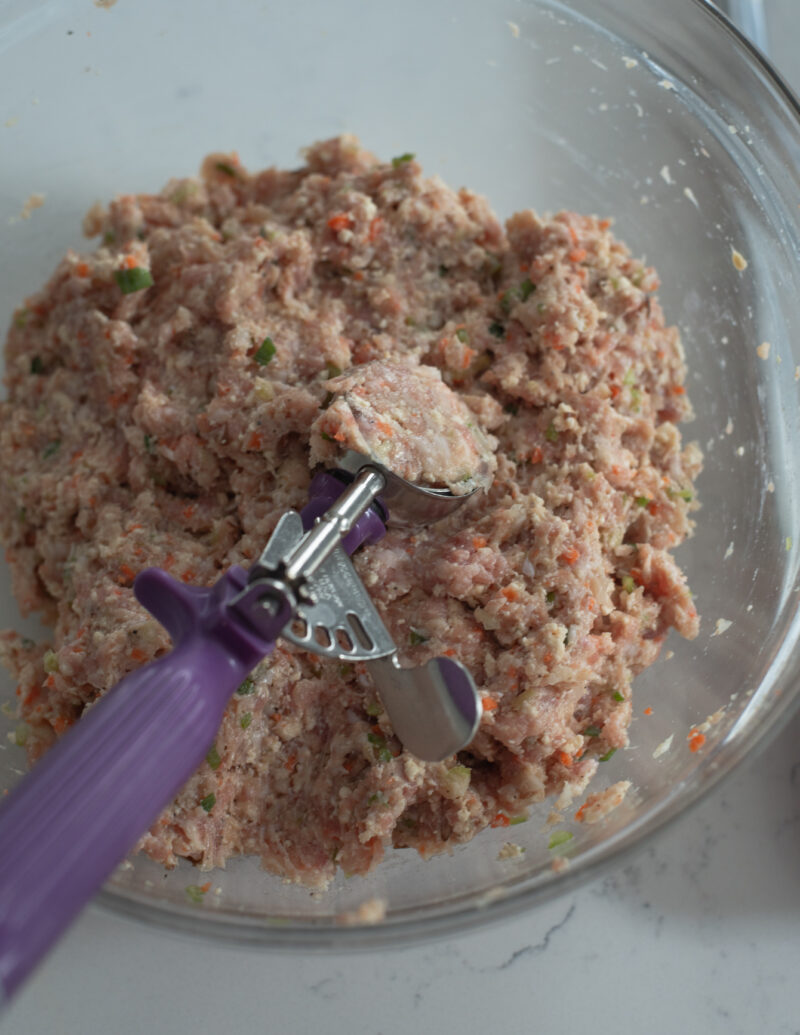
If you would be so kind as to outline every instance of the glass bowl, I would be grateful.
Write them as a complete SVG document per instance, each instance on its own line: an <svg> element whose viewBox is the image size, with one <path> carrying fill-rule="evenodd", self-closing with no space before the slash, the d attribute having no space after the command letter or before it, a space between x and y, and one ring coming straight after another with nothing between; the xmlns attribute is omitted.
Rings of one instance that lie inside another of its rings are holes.
<svg viewBox="0 0 800 1035"><path fill-rule="evenodd" d="M608 865L686 809L787 719L798 698L797 619L800 497L793 459L800 454L798 379L800 375L800 139L797 103L763 59L701 0L665 5L659 0L461 0L411 0L401 7L355 0L262 3L255 0L102 3L5 0L0 6L0 131L3 176L0 185L0 322L9 322L14 305L42 283L68 246L81 247L80 218L93 202L123 192L156 190L173 175L193 173L208 151L237 149L249 168L292 165L302 145L349 130L382 157L414 150L427 171L486 194L501 217L528 206L544 211L568 208L615 217L618 236L659 268L666 318L682 328L697 419L685 430L706 452L696 535L678 552L703 618L701 635L692 644L671 636L659 662L636 681L631 745L602 767L593 790L623 778L635 786L622 806L596 827L563 823L574 835L554 868L545 825L548 803L514 830L490 830L450 855L427 861L398 850L368 879L339 880L324 896L284 884L245 859L211 875L212 889L197 905L184 891L199 878L189 865L167 874L143 856L121 866L101 896L106 905L165 926L277 946L373 945L443 933L530 907ZM13 744L14 719L1 715L0 782L7 789L22 775L23 756ZM386 900L384 921L341 924L342 914L373 898ZM20 620L3 570L1 621L37 633L36 622ZM686 735L711 715L703 748L693 754ZM22 219L23 203L33 192L45 195L44 206ZM497 858L506 840L526 850L512 859ZM11 701L14 689L4 676L2 695Z"/></svg>

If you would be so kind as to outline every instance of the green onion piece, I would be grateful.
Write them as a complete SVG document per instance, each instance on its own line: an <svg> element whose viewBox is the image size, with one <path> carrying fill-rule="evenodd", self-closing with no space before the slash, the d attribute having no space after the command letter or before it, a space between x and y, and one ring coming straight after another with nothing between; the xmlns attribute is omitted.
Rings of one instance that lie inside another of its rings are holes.
<svg viewBox="0 0 800 1035"><path fill-rule="evenodd" d="M220 161L215 166L217 170L231 177L237 177L237 172L234 166L229 163Z"/></svg>
<svg viewBox="0 0 800 1035"><path fill-rule="evenodd" d="M61 440L54 440L46 445L42 453L42 458L47 459L55 455L59 450L61 446Z"/></svg>
<svg viewBox="0 0 800 1035"><path fill-rule="evenodd" d="M205 892L201 886L195 885L187 885L184 890L187 897L193 904L200 904L204 901Z"/></svg>
<svg viewBox="0 0 800 1035"><path fill-rule="evenodd" d="M338 376L342 374L342 369L337 365L329 361L326 364L326 374L327 380Z"/></svg>
<svg viewBox="0 0 800 1035"><path fill-rule="evenodd" d="M29 730L27 726L23 724L16 727L14 738L14 744L19 747L24 747L27 742Z"/></svg>
<svg viewBox="0 0 800 1035"><path fill-rule="evenodd" d="M246 712L240 719L240 727L244 730L250 726L252 722L252 713Z"/></svg>
<svg viewBox="0 0 800 1035"><path fill-rule="evenodd" d="M276 348L271 338L266 337L257 351L254 358L258 364L263 366L268 365L276 353Z"/></svg>
<svg viewBox="0 0 800 1035"><path fill-rule="evenodd" d="M541 316L545 313L547 309L547 305L543 302L537 302L537 311Z"/></svg>
<svg viewBox="0 0 800 1035"><path fill-rule="evenodd" d="M112 230L106 230L103 235L102 241L104 245L110 245L114 243L116 238L115 232Z"/></svg>
<svg viewBox="0 0 800 1035"><path fill-rule="evenodd" d="M322 439L325 441L331 442L335 441L333 437L328 432L323 430L320 434Z"/></svg>
<svg viewBox="0 0 800 1035"><path fill-rule="evenodd" d="M634 387L635 388L631 388L631 402L633 410L638 413L640 409L641 394L638 388Z"/></svg>
<svg viewBox="0 0 800 1035"><path fill-rule="evenodd" d="M546 593L546 600L547 604L553 604L556 598L556 594L554 590L551 590Z"/></svg>
<svg viewBox="0 0 800 1035"><path fill-rule="evenodd" d="M154 282L151 274L149 270L141 267L128 268L114 271L114 277L116 282L123 294L129 294L134 293L152 286Z"/></svg>
<svg viewBox="0 0 800 1035"><path fill-rule="evenodd" d="M382 748L378 750L378 760L385 763L392 761L393 757L391 751L387 748Z"/></svg>
<svg viewBox="0 0 800 1035"><path fill-rule="evenodd" d="M598 762L605 762L609 760L616 752L617 748L612 748L603 755L599 757Z"/></svg>
<svg viewBox="0 0 800 1035"><path fill-rule="evenodd" d="M567 843L573 839L573 835L571 832L564 830L560 830L551 834L548 845L548 850L553 850Z"/></svg>
<svg viewBox="0 0 800 1035"><path fill-rule="evenodd" d="M467 343L469 340L469 336L467 330L464 328L460 328L455 331L457 339L463 343Z"/></svg>
<svg viewBox="0 0 800 1035"><path fill-rule="evenodd" d="M524 303L536 289L536 285L533 284L530 279L525 279L520 285L518 291L521 299Z"/></svg>
<svg viewBox="0 0 800 1035"><path fill-rule="evenodd" d="M208 813L210 813L214 806L216 802L216 795L212 792L201 800L200 804L203 809Z"/></svg>
<svg viewBox="0 0 800 1035"><path fill-rule="evenodd" d="M630 387L635 384L635 373L633 367L630 367L627 371L623 378L623 385Z"/></svg>
<svg viewBox="0 0 800 1035"><path fill-rule="evenodd" d="M368 703L365 707L365 711L367 715L374 718L380 716L383 712L382 706L378 701Z"/></svg>
<svg viewBox="0 0 800 1035"><path fill-rule="evenodd" d="M505 292L500 299L500 306L505 314L509 314L516 297L516 293L513 289Z"/></svg>
<svg viewBox="0 0 800 1035"><path fill-rule="evenodd" d="M623 702L625 699L623 695L618 691L614 691L612 695L613 699L617 702Z"/></svg>
<svg viewBox="0 0 800 1035"><path fill-rule="evenodd" d="M622 587L625 592L630 594L634 592L635 588L635 584L632 575L624 575L622 579Z"/></svg>
<svg viewBox="0 0 800 1035"><path fill-rule="evenodd" d="M45 371L41 357L37 355L32 358L30 365L30 373L33 375L40 375Z"/></svg>
<svg viewBox="0 0 800 1035"><path fill-rule="evenodd" d="M526 822L529 818L527 815L523 814L518 816L510 817L509 824L510 826L514 826L522 824Z"/></svg>
<svg viewBox="0 0 800 1035"><path fill-rule="evenodd" d="M255 693L255 687L254 680L248 676L237 689L236 693L240 696L249 696Z"/></svg>
<svg viewBox="0 0 800 1035"><path fill-rule="evenodd" d="M642 508L647 507L651 501L648 497L644 496L637 496L634 501L636 505Z"/></svg>
<svg viewBox="0 0 800 1035"><path fill-rule="evenodd" d="M558 432L555 427L553 422L551 421L548 425L545 431L545 437L549 442L554 443L558 440Z"/></svg>
<svg viewBox="0 0 800 1035"><path fill-rule="evenodd" d="M583 732L585 736L593 737L597 737L600 735L601 731L599 727L593 725L589 725Z"/></svg>
<svg viewBox="0 0 800 1035"><path fill-rule="evenodd" d="M29 310L25 308L20 308L14 315L13 321L14 325L17 329L23 329L26 325L30 314Z"/></svg>
<svg viewBox="0 0 800 1035"><path fill-rule="evenodd" d="M48 649L43 656L43 666L46 673L53 673L59 671L59 662L56 654L52 649Z"/></svg>
<svg viewBox="0 0 800 1035"><path fill-rule="evenodd" d="M666 491L668 497L672 500L679 498L689 503L693 498L691 491L687 489L677 490L669 487Z"/></svg>
<svg viewBox="0 0 800 1035"><path fill-rule="evenodd" d="M216 744L213 744L206 756L206 761L210 767L214 770L218 769L221 763L221 759L217 749Z"/></svg>
<svg viewBox="0 0 800 1035"><path fill-rule="evenodd" d="M409 633L409 643L413 646L422 644L428 641L430 637L415 628L411 627Z"/></svg>
<svg viewBox="0 0 800 1035"><path fill-rule="evenodd" d="M786 552L791 552L793 544L793 540L791 536L787 536L785 540L785 544Z"/></svg>
<svg viewBox="0 0 800 1035"><path fill-rule="evenodd" d="M155 452L155 443L157 440L152 436L146 433L144 435L144 447L146 452L151 455Z"/></svg>
<svg viewBox="0 0 800 1035"><path fill-rule="evenodd" d="M368 806L376 803L383 804L385 803L385 795L381 792L375 792L370 795L367 800Z"/></svg>
<svg viewBox="0 0 800 1035"><path fill-rule="evenodd" d="M398 168L411 161L415 158L415 153L406 153L392 158L392 165L394 168Z"/></svg>
<svg viewBox="0 0 800 1035"><path fill-rule="evenodd" d="M341 663L338 667L338 672L340 677L344 679L349 678L353 674L354 670L354 666L349 663Z"/></svg>
<svg viewBox="0 0 800 1035"><path fill-rule="evenodd" d="M489 326L489 333L501 340L505 335L505 328L503 324L496 321L493 321Z"/></svg>
<svg viewBox="0 0 800 1035"><path fill-rule="evenodd" d="M366 735L369 743L378 748L385 747L386 743L385 738L381 735L371 732Z"/></svg>

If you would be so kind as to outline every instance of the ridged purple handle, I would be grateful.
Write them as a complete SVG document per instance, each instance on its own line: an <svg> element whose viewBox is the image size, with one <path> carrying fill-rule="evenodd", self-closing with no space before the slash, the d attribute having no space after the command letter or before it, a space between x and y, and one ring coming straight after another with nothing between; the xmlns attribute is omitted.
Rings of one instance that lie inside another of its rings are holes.
<svg viewBox="0 0 800 1035"><path fill-rule="evenodd" d="M210 590L187 587L154 568L137 578L137 595L167 626L178 646L171 653L129 675L96 704L49 752L0 807L0 984L9 998L43 954L199 766L215 736L227 702L252 668L273 646L230 613L226 606L247 580L242 569L232 569Z"/></svg>

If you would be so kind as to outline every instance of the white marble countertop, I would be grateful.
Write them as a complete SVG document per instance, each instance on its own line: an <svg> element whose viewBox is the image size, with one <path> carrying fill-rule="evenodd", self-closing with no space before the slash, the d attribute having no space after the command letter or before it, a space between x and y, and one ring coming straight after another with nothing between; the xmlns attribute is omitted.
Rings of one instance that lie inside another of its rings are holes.
<svg viewBox="0 0 800 1035"><path fill-rule="evenodd" d="M616 1033L732 1035L800 1035L800 764L800 716L760 756L747 762L703 803L642 850L628 865L520 918L450 940L407 949L368 954L309 955L260 952L171 936L90 907L0 1021L0 1028L15 1035L168 1032L173 1035L254 1030L288 1033L355 1031L364 1035L407 1035L407 1031L472 1030L500 1022L507 1031L572 1032L584 1027ZM798 0L767 0L774 58L785 70L795 68L800 16Z"/></svg>

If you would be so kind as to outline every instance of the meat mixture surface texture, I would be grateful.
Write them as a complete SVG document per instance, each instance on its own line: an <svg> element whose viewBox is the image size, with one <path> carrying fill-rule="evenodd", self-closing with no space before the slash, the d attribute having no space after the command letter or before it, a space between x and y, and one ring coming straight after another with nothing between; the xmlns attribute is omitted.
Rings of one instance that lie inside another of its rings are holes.
<svg viewBox="0 0 800 1035"><path fill-rule="evenodd" d="M131 586L137 571L155 565L190 583L211 584L231 564L251 565L286 508L303 508L314 463L330 463L342 445L367 451L421 482L492 484L445 521L423 529L392 528L381 542L357 552L355 565L408 664L442 654L459 658L473 674L484 704L480 729L468 749L443 763L423 763L401 749L362 666L325 661L282 642L235 693L206 761L138 846L168 867L184 856L209 869L240 853L259 855L267 870L310 886L324 886L337 871L366 874L391 846L414 846L424 857L468 840L487 825L507 825L550 794L584 788L602 760L627 743L633 677L655 660L671 626L688 638L697 634L698 617L671 551L688 535L700 450L682 444L677 424L690 416L681 343L656 301L657 277L612 236L609 221L567 212L545 219L525 210L501 225L483 198L425 177L410 155L383 164L347 135L312 146L299 170L247 173L235 155L209 155L198 179L171 180L159 195L127 195L88 213L85 230L101 242L91 253L68 252L47 284L14 314L6 346L7 401L0 405L0 528L21 609L41 612L54 629L48 646L3 633L2 656L15 677L32 762L126 673L170 649L167 633L136 603ZM400 449L392 442L416 437L420 448Z"/></svg>

